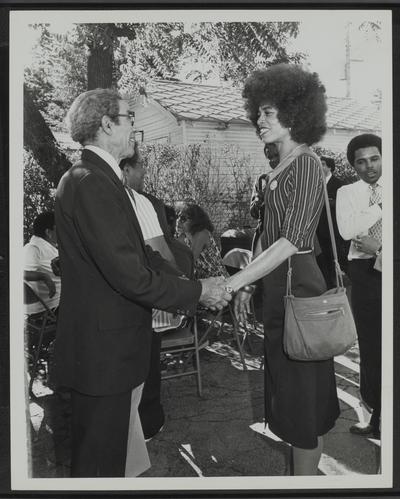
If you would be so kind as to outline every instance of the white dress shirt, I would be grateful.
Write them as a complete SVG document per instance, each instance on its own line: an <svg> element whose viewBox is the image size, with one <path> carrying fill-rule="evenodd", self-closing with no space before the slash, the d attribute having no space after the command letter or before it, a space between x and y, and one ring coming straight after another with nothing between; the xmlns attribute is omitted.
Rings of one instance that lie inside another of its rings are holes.
<svg viewBox="0 0 400 499"><path fill-rule="evenodd" d="M141 228L144 240L146 241L155 237L164 236L155 210L150 200L143 195L130 188L125 186L133 208L135 212Z"/></svg>
<svg viewBox="0 0 400 499"><path fill-rule="evenodd" d="M142 231L143 237L146 243L150 239L157 237L165 237L160 225L157 214L151 201L145 196L132 189L125 185L125 188L137 217ZM156 309L153 309L152 316L152 327L155 331L160 332L178 327L182 322L182 318L174 314Z"/></svg>
<svg viewBox="0 0 400 499"><path fill-rule="evenodd" d="M115 158L109 153L103 149L97 146L93 145L87 145L83 148L93 152L103 159L112 169L116 174L121 181L122 181L123 176L122 175L121 167L120 169L119 164Z"/></svg>
<svg viewBox="0 0 400 499"><path fill-rule="evenodd" d="M51 266L51 261L59 255L57 248L41 237L36 236L32 236L28 244L24 245L24 254L25 258L24 267L24 271L44 272L49 274L55 285L56 289L55 295L51 298L49 296L49 290L44 281L28 281L29 286L35 291L50 309L58 307L60 298L61 286L61 278L53 273ZM25 306L25 313L30 314L41 312L46 310L40 302L36 302Z"/></svg>
<svg viewBox="0 0 400 499"><path fill-rule="evenodd" d="M371 193L370 184L360 180L355 183L343 186L337 190L336 207L336 213L338 229L343 239L348 240L353 239L357 236L363 236L368 235L368 229L374 225L378 220L382 218L382 211L378 204L369 205ZM373 255L367 254L356 249L354 243L351 242L348 258L349 260L373 258ZM382 193L382 176L377 183L378 188Z"/></svg>

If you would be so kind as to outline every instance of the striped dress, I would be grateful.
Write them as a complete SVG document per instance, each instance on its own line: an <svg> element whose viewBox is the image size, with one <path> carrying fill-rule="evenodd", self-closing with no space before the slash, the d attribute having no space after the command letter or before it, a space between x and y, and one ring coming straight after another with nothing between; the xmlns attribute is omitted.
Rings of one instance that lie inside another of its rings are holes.
<svg viewBox="0 0 400 499"><path fill-rule="evenodd" d="M333 427L339 414L339 405L337 397L333 360L314 362L302 362L290 360L283 351L284 296L286 292L287 261L263 278L263 307L265 370L265 417L271 431L283 440L297 447L310 449L317 446L317 436L323 435ZM323 204L323 179L316 159L310 155L304 154L294 159L292 163L278 175L265 192L265 211L264 224L261 240L262 250L266 249L281 237L285 237L301 251L313 249L313 242ZM293 274L292 279L292 291L295 296L316 296L322 294L326 289L325 281L316 262L315 256L312 252L307 254L299 254L292 257Z"/></svg>

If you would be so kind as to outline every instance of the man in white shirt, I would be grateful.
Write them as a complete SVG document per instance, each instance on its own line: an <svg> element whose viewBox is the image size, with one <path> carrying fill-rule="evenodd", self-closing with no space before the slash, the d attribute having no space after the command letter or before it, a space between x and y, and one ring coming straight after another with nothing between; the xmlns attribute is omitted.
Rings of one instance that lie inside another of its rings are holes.
<svg viewBox="0 0 400 499"><path fill-rule="evenodd" d="M24 267L24 279L28 281L29 285L50 309L57 308L59 304L61 287L61 281L60 277L54 274L51 264L52 260L58 257L57 241L54 212L45 212L38 215L35 219L33 225L33 235L28 243L24 247L24 254L25 258ZM27 314L44 312L45 308L39 300L38 302L26 305L25 310Z"/></svg>
<svg viewBox="0 0 400 499"><path fill-rule="evenodd" d="M141 155L136 144L134 155L121 161L120 165L123 175L125 188L129 196L132 208L135 212L139 222L145 242L154 250L159 252L161 256L176 266L177 262L173 253L173 246L169 244L168 229L164 205L162 201L151 195L143 193L145 172ZM161 370L160 363L161 335L163 331L174 329L182 323L182 316L174 315L157 309L153 310L151 353L149 373L144 384L141 400L139 407L139 413L146 442L156 435L163 427L165 418L163 407L161 403ZM179 268L184 274L184 268Z"/></svg>
<svg viewBox="0 0 400 499"><path fill-rule="evenodd" d="M336 204L338 228L343 238L351 241L348 257L349 261L348 271L352 286L351 301L357 330L360 353L360 391L362 399L372 411L371 418L367 425L357 424L349 429L353 433L380 437L381 383L381 321L382 317L381 294L381 275L380 266L382 246L382 178L381 138L372 134L363 134L352 138L347 149L347 157L350 164L354 167L360 178L357 182L342 187L338 190Z"/></svg>

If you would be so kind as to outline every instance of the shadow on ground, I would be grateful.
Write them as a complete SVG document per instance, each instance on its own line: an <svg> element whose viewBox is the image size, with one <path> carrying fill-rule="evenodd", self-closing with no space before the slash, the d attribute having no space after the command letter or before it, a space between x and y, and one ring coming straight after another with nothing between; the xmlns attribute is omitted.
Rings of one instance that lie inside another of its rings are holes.
<svg viewBox="0 0 400 499"><path fill-rule="evenodd" d="M251 345L247 345L246 363L249 370L244 371L229 328L224 328L220 335L211 334L209 346L200 351L203 387L203 397L198 397L195 376L187 376L163 381L162 398L166 415L164 430L147 444L152 466L142 477L170 477L273 476L290 475L290 448L266 429L263 423L263 387L264 377L261 363L262 343L262 333L258 330L252 336ZM375 474L379 468L380 448L379 441L353 435L348 432L349 426L358 420L357 413L360 409L358 389L358 351L356 347L335 362L338 389L342 412L334 429L326 436L324 450L320 466L320 475ZM70 469L69 459L70 437L70 413L69 400L66 394L54 394L39 382L35 386L39 398L30 403L32 454L32 477L68 477Z"/></svg>

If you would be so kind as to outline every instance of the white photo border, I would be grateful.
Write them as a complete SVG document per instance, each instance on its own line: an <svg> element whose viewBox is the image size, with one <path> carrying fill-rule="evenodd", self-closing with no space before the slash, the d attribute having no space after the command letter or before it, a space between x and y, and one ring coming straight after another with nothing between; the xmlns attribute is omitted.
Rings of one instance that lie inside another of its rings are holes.
<svg viewBox="0 0 400 499"><path fill-rule="evenodd" d="M11 435L11 490L71 490L105 490L109 491L138 490L170 491L175 490L207 491L212 490L271 490L294 489L298 490L333 489L337 490L391 488L393 484L393 317L393 201L392 190L393 180L392 135L392 67L391 10L316 10L269 10L260 8L255 10L228 9L224 10L111 10L16 10L10 12L10 202L9 210L10 224L10 405ZM82 479L60 478L29 478L26 427L25 383L22 304L23 298L22 281L23 173L23 82L24 32L29 24L42 22L89 22L93 23L130 22L166 22L191 20L202 21L259 21L267 14L267 21L301 21L305 16L318 22L325 18L332 24L336 16L350 20L363 16L382 22L382 42L386 52L384 85L382 89L382 120L384 188L383 277L383 321L382 406L381 473L377 475L294 477L200 477L195 480L191 478L108 478Z"/></svg>

